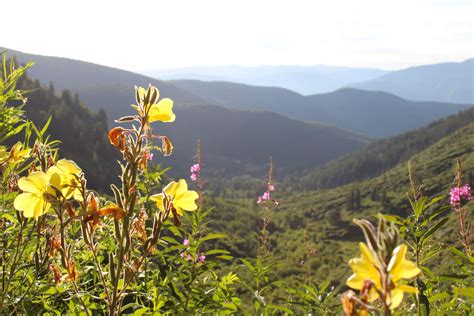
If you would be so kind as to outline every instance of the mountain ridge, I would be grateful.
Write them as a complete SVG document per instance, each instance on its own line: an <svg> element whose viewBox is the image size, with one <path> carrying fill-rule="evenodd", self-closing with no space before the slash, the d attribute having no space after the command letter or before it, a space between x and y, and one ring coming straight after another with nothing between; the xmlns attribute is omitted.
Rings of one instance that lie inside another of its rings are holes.
<svg viewBox="0 0 474 316"><path fill-rule="evenodd" d="M420 101L433 101L463 103L474 103L474 58L470 58L460 62L453 62L416 66L393 72L386 74L374 79L348 85L348 87L372 91L384 91L392 93L408 99Z"/></svg>

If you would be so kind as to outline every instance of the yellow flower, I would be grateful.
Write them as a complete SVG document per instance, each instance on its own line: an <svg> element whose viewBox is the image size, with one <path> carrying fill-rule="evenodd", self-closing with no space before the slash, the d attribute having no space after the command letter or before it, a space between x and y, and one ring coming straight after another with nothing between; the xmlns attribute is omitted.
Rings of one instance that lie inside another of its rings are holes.
<svg viewBox="0 0 474 316"><path fill-rule="evenodd" d="M53 166L48 169L48 172L57 173L60 177L60 184L57 186L55 186L61 193L64 198L67 199L73 198L78 201L82 201L82 194L80 189L81 185L79 181L82 172L81 168L77 166L75 162L71 160L61 159Z"/></svg>
<svg viewBox="0 0 474 316"><path fill-rule="evenodd" d="M24 193L19 194L14 201L14 207L19 211L23 212L23 215L28 218L34 217L36 219L50 209L51 203L47 195L55 195L55 192L50 185L56 186L60 186L61 179L57 173L51 172L48 170L47 174L41 171L32 172L28 177L23 177L18 180L18 186Z"/></svg>
<svg viewBox="0 0 474 316"><path fill-rule="evenodd" d="M20 142L18 142L14 145L13 145L9 153L6 152L6 148L4 146L0 146L0 164L4 163L13 164L21 162L28 158L30 153L30 149L29 148L25 149L22 150L23 144Z"/></svg>
<svg viewBox="0 0 474 316"><path fill-rule="evenodd" d="M5 146L0 146L0 164L2 164L7 160L8 156L7 151Z"/></svg>
<svg viewBox="0 0 474 316"><path fill-rule="evenodd" d="M149 114L149 121L150 123L155 121L170 122L174 122L176 117L176 116L173 112L173 102L170 98L165 98L161 100L156 104L154 104L150 107Z"/></svg>
<svg viewBox="0 0 474 316"><path fill-rule="evenodd" d="M354 273L346 282L346 285L354 289L361 290L364 286L364 282L368 280L372 281L375 287L379 290L383 292L382 280L381 273L388 274L389 279L392 283L391 288L387 296L387 303L390 304L390 308L393 309L400 305L403 299L404 292L411 293L417 293L417 288L399 283L403 279L409 279L418 275L421 271L414 263L406 259L407 245L400 245L394 249L392 256L386 271L381 271L382 269L376 258L364 243L359 243L359 247L361 252L361 257L352 259L348 262ZM369 294L369 301L375 301L379 296L376 290L372 288Z"/></svg>
<svg viewBox="0 0 474 316"><path fill-rule="evenodd" d="M148 121L149 123L157 121L168 122L174 122L176 117L173 111L173 102L170 98L165 98L161 100L157 103L159 96L159 90L155 87L150 85L146 91L143 87L136 87L136 101L139 105L132 105L139 113L143 117L147 112L148 116Z"/></svg>
<svg viewBox="0 0 474 316"><path fill-rule="evenodd" d="M195 200L199 198L199 196L196 191L189 190L186 182L183 178L177 182L174 181L170 183L163 189L163 193L157 194L150 197L151 200L156 202L157 207L164 212L167 208L167 206L172 208L173 212L175 212L179 215L183 215L183 211L193 211L197 209L197 204L196 206Z"/></svg>

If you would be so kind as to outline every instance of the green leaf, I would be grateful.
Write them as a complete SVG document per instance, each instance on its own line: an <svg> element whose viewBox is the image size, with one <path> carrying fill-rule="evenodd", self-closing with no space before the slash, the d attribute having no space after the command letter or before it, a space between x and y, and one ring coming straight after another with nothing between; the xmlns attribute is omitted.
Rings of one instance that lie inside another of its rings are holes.
<svg viewBox="0 0 474 316"><path fill-rule="evenodd" d="M449 299L451 297L449 293L443 292L442 293L438 293L433 295L429 298L429 302L432 304L438 301L445 300L445 299Z"/></svg>
<svg viewBox="0 0 474 316"><path fill-rule="evenodd" d="M256 271L256 269L248 260L244 259L240 258L242 259L240 259L245 266L253 273L257 272Z"/></svg>
<svg viewBox="0 0 474 316"><path fill-rule="evenodd" d="M437 222L436 224L429 229L422 235L420 239L422 245L427 241L429 237L444 225L448 220L448 218L446 217Z"/></svg>
<svg viewBox="0 0 474 316"><path fill-rule="evenodd" d="M420 263L423 264L428 261L433 257L443 250L443 248L441 247L438 247L434 248L425 253L425 254L423 258Z"/></svg>
<svg viewBox="0 0 474 316"><path fill-rule="evenodd" d="M227 237L227 235L219 233L213 233L215 234L210 234L206 236L201 238L199 241L199 243L201 243L209 240L216 239L222 239Z"/></svg>
<svg viewBox="0 0 474 316"><path fill-rule="evenodd" d="M459 287L455 287L454 289L453 287L454 292L459 294L460 295L469 297L474 299L474 287L467 287L463 288Z"/></svg>
<svg viewBox="0 0 474 316"><path fill-rule="evenodd" d="M278 305L268 304L267 307L268 309L273 310L284 312L286 314L290 315L294 315L294 312L290 309L286 307Z"/></svg>

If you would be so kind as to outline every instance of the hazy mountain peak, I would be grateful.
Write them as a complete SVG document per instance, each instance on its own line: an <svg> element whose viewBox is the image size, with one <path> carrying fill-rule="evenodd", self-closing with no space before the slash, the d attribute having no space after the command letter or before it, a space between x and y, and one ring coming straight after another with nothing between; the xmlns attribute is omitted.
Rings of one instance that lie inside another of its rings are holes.
<svg viewBox="0 0 474 316"><path fill-rule="evenodd" d="M384 91L389 92L410 100L427 101L453 102L458 103L474 103L474 68L473 58L460 62L454 62L442 63L412 67L386 74L377 78L370 80L350 85L355 88L373 91Z"/></svg>

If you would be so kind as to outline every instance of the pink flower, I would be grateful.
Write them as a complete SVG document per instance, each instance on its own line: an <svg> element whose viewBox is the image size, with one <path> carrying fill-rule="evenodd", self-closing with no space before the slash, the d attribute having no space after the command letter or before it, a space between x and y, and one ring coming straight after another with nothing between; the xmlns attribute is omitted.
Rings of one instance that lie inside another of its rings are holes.
<svg viewBox="0 0 474 316"><path fill-rule="evenodd" d="M189 246L190 244L190 243L189 239L184 239L183 244L185 246Z"/></svg>
<svg viewBox="0 0 474 316"><path fill-rule="evenodd" d="M190 169L191 173L196 173L200 171L200 165L198 164L194 164Z"/></svg>
<svg viewBox="0 0 474 316"><path fill-rule="evenodd" d="M267 192L264 192L262 196L262 199L265 200L269 200L270 198L270 194L267 190Z"/></svg>
<svg viewBox="0 0 474 316"><path fill-rule="evenodd" d="M194 173L193 172L190 176L191 181L195 182L196 180L197 182L197 175Z"/></svg>
<svg viewBox="0 0 474 316"><path fill-rule="evenodd" d="M465 185L461 187L455 187L450 190L450 204L454 207L458 206L460 205L462 201L468 201L472 199L471 190L470 186L469 185Z"/></svg>
<svg viewBox="0 0 474 316"><path fill-rule="evenodd" d="M198 257L197 260L198 263L205 263L206 258L204 254L201 253Z"/></svg>
<svg viewBox="0 0 474 316"><path fill-rule="evenodd" d="M187 262L188 261L192 260L192 257L189 253L186 258Z"/></svg>
<svg viewBox="0 0 474 316"><path fill-rule="evenodd" d="M275 188L273 184L269 184L268 187L268 191L273 192L271 191L275 191Z"/></svg>
<svg viewBox="0 0 474 316"><path fill-rule="evenodd" d="M259 196L257 202L259 204L263 202L271 199L270 195L271 194L267 191L263 193L262 196Z"/></svg>

